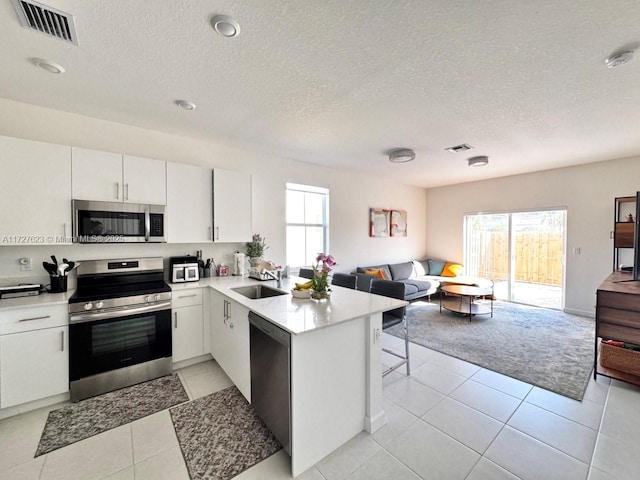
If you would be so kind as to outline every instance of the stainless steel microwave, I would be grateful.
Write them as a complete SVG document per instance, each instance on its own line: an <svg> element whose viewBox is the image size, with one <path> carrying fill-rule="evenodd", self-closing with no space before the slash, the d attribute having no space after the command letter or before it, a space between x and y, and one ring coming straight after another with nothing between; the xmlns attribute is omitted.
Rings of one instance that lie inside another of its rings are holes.
<svg viewBox="0 0 640 480"><path fill-rule="evenodd" d="M165 242L165 231L166 209L165 205L153 205L126 203L77 200L72 200L73 220L73 243L102 243Z"/></svg>

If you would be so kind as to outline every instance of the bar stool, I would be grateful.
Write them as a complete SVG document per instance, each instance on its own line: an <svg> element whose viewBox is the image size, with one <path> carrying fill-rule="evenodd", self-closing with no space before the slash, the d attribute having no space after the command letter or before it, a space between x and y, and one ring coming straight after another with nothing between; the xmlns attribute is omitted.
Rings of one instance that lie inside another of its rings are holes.
<svg viewBox="0 0 640 480"><path fill-rule="evenodd" d="M352 289L356 289L356 285L357 277L354 275L342 273L334 273L332 277L331 284L348 288Z"/></svg>
<svg viewBox="0 0 640 480"><path fill-rule="evenodd" d="M303 278L312 279L314 275L314 271L312 269L306 268L300 268L298 274L298 276Z"/></svg>
<svg viewBox="0 0 640 480"><path fill-rule="evenodd" d="M383 371L382 375L385 376L405 364L407 376L410 376L409 348L408 327L406 317L406 307L401 307L383 313L382 326L383 331L392 326L402 323L404 332L405 350L405 356L390 350L383 347L383 351L399 358L399 362ZM404 284L386 280L374 279L371 283L371 288L370 293L389 297L404 300Z"/></svg>

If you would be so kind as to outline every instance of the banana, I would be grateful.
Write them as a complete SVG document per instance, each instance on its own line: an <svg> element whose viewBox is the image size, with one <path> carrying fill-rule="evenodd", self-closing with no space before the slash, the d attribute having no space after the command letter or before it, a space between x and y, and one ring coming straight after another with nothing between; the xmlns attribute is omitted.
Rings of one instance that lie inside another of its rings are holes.
<svg viewBox="0 0 640 480"><path fill-rule="evenodd" d="M313 284L313 283L310 279L310 281L303 283L295 283L295 289L298 290L303 290L310 289Z"/></svg>

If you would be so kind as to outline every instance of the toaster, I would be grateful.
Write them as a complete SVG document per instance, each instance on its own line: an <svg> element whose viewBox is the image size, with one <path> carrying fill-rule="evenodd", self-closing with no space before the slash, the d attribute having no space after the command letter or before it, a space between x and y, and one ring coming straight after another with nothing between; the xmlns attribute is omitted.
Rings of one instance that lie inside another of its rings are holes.
<svg viewBox="0 0 640 480"><path fill-rule="evenodd" d="M170 257L170 281L173 283L196 282L200 280L199 267L197 258L193 256L182 256L180 257Z"/></svg>

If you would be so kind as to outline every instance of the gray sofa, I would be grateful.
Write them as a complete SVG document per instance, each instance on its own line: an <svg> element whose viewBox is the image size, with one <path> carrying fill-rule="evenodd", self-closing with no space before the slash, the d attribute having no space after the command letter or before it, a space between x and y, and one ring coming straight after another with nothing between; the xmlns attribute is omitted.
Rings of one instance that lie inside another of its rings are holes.
<svg viewBox="0 0 640 480"><path fill-rule="evenodd" d="M405 291L405 300L413 300L418 298L427 297L438 292L441 285L446 284L473 285L488 288L493 288L493 282L485 278L465 276L446 277L440 275L445 262L431 259L417 260L394 264L384 264L357 268L353 274L357 276L357 290L369 291L371 281L377 277L365 273L366 270L382 270L387 280L403 283ZM429 271L439 274L433 276Z"/></svg>

